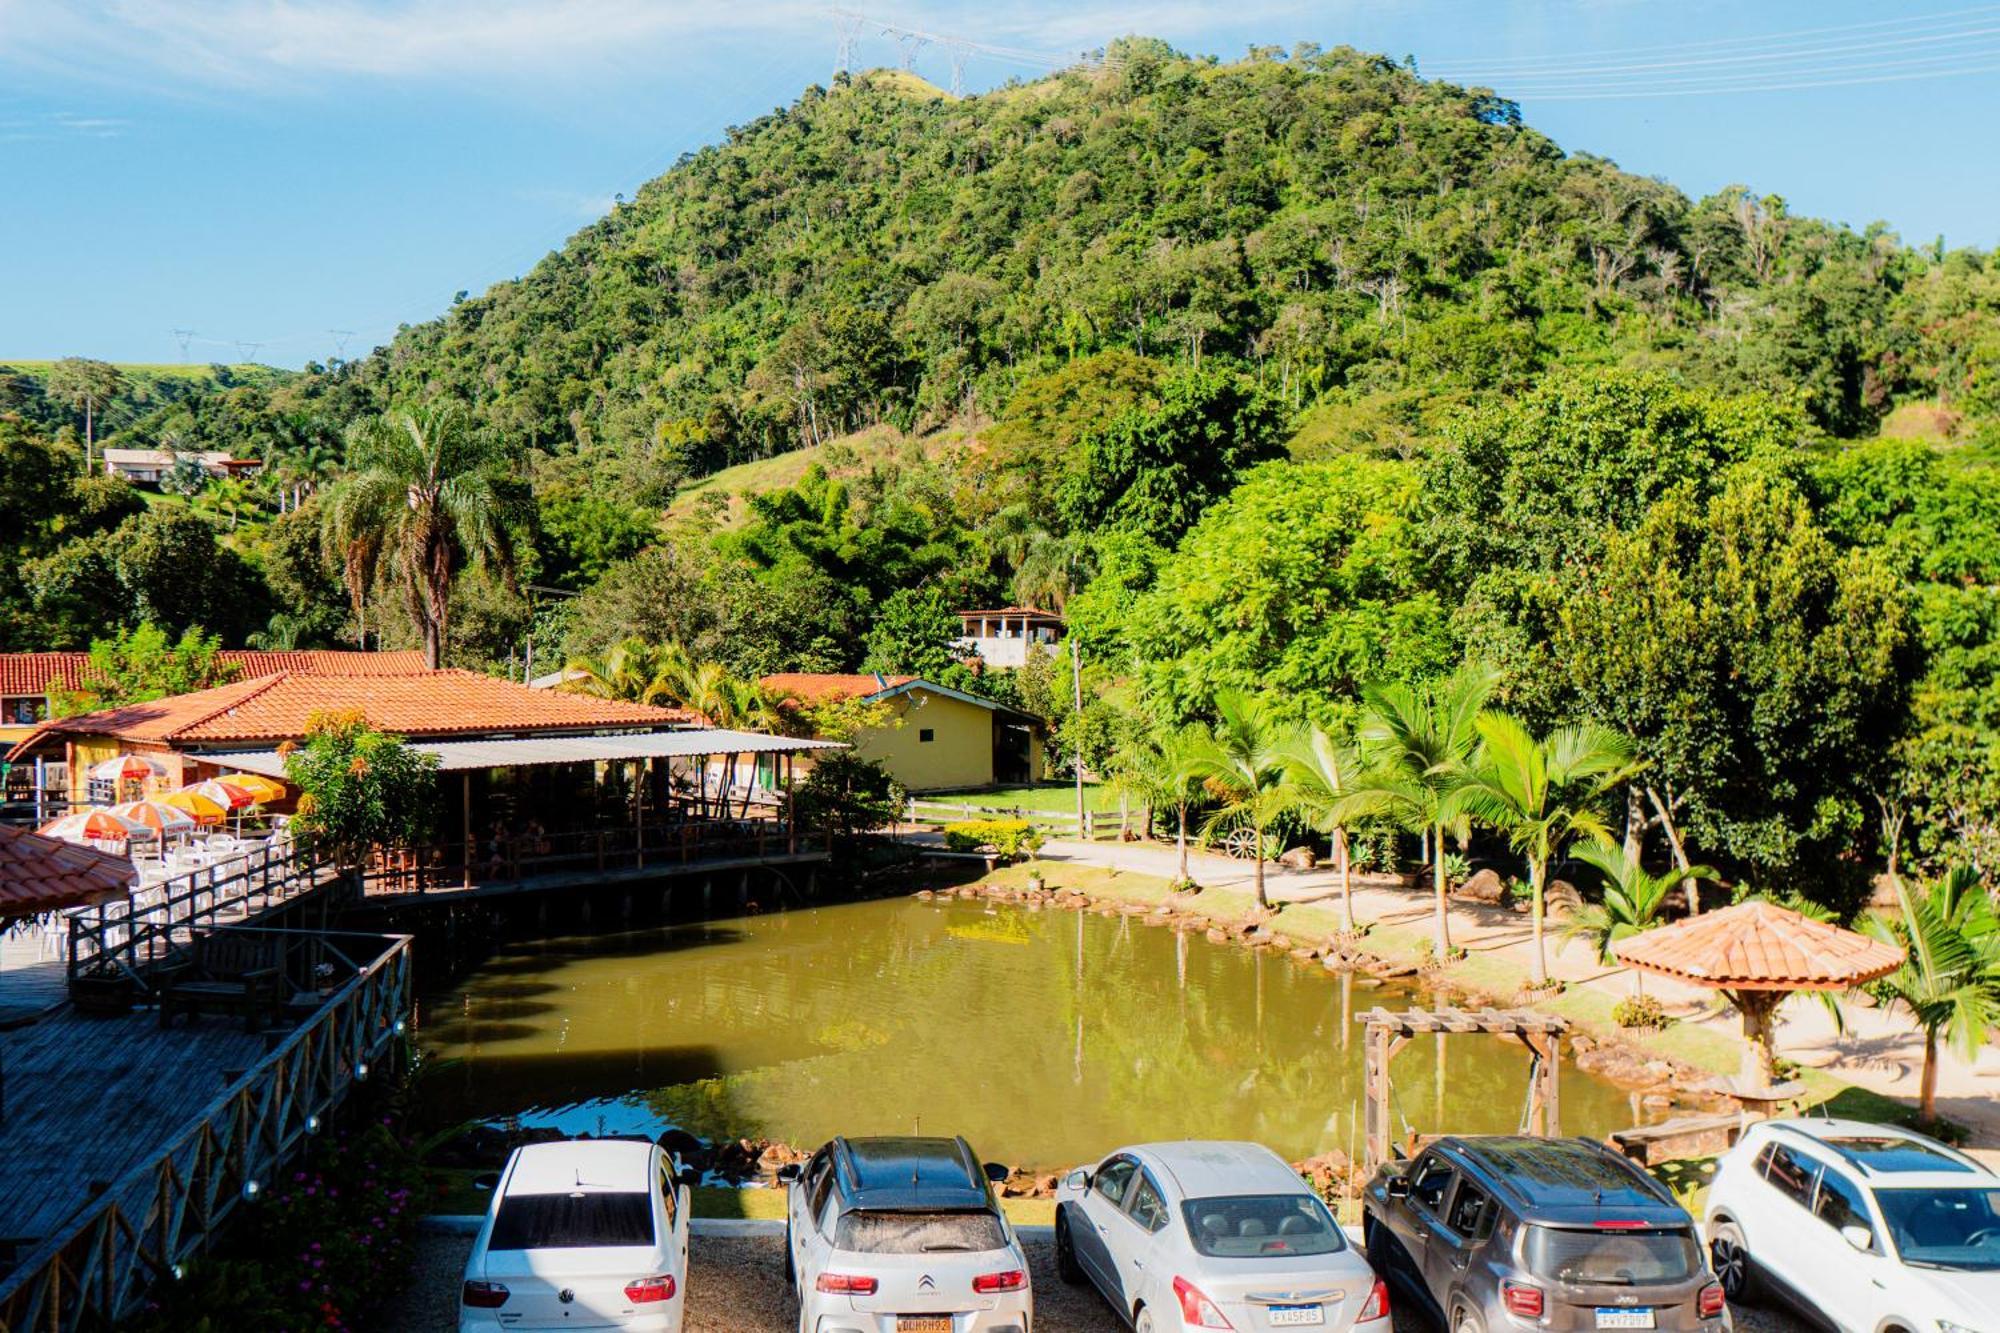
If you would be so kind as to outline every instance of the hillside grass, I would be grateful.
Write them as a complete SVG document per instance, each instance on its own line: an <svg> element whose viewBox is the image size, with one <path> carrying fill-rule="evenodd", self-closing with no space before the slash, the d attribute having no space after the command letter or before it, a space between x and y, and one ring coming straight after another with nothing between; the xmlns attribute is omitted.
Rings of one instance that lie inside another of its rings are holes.
<svg viewBox="0 0 2000 1333"><path fill-rule="evenodd" d="M923 793L918 800L948 803L960 803L1005 810L1044 811L1074 815L1076 794L1073 784L1045 784L1025 786L961 789ZM1086 809L1096 812L1116 812L1118 804L1117 795L1103 784L1086 783L1084 790Z"/></svg>
<svg viewBox="0 0 2000 1333"><path fill-rule="evenodd" d="M949 428L920 436L908 436L890 426L880 425L833 439L823 444L804 447L732 466L682 484L666 513L669 521L694 517L710 502L706 497L721 496L727 503L720 522L727 527L739 526L747 517L746 497L797 485L813 465L820 465L831 477L842 478L864 475L874 464L914 443L930 458L969 439L969 431Z"/></svg>
<svg viewBox="0 0 2000 1333"><path fill-rule="evenodd" d="M111 363L125 375L157 379L186 379L208 381L214 378L213 365L209 363ZM0 367L43 378L55 363L53 359L13 359L0 357ZM257 363L234 363L225 367L233 372L246 375L265 374L278 369Z"/></svg>

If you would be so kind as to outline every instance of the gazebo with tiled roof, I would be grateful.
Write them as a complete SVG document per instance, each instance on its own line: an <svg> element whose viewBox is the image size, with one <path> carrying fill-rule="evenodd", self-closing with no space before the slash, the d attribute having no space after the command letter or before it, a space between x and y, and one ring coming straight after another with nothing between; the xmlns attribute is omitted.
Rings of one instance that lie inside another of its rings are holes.
<svg viewBox="0 0 2000 1333"><path fill-rule="evenodd" d="M134 874L131 863L124 858L40 835L24 828L0 825L0 922L98 903L127 895Z"/></svg>
<svg viewBox="0 0 2000 1333"><path fill-rule="evenodd" d="M1894 971L1903 962L1903 950L1767 901L1753 900L1629 937L1612 946L1617 957L1632 967L1723 992L1742 1016L1746 1044L1740 1092L1751 1099L1772 1089L1775 1072L1771 1022L1780 1003L1793 992L1845 992Z"/></svg>

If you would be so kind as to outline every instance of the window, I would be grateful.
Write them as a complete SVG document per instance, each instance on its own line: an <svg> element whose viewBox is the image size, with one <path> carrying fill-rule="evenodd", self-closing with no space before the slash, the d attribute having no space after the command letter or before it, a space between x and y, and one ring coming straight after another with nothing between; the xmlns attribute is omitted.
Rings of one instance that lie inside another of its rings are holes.
<svg viewBox="0 0 2000 1333"><path fill-rule="evenodd" d="M655 1242L650 1193L643 1191L592 1191L562 1194L524 1194L504 1196L496 1216L488 1249L499 1250L649 1246Z"/></svg>
<svg viewBox="0 0 2000 1333"><path fill-rule="evenodd" d="M1115 1207L1122 1205L1138 1165L1132 1159L1120 1157L1106 1164L1097 1174L1093 1182L1093 1189Z"/></svg>
<svg viewBox="0 0 2000 1333"><path fill-rule="evenodd" d="M831 1158L823 1148L809 1164L805 1179L808 1214L811 1218L820 1219L830 1189L832 1177Z"/></svg>
<svg viewBox="0 0 2000 1333"><path fill-rule="evenodd" d="M1440 1211L1455 1175L1455 1168L1443 1158L1431 1157L1424 1162L1412 1186L1411 1199L1433 1213Z"/></svg>
<svg viewBox="0 0 2000 1333"><path fill-rule="evenodd" d="M1686 1229L1637 1230L1565 1229L1535 1226L1526 1229L1525 1259L1531 1272L1562 1282L1589 1285L1663 1285L1687 1282L1701 1271L1703 1259L1691 1232Z"/></svg>
<svg viewBox="0 0 2000 1333"><path fill-rule="evenodd" d="M1137 1179L1128 1212L1131 1218L1149 1232L1157 1231L1165 1224L1168 1215L1164 1201L1157 1187L1148 1175L1141 1174Z"/></svg>
<svg viewBox="0 0 2000 1333"><path fill-rule="evenodd" d="M1812 1159L1783 1144L1772 1144L1760 1157L1768 1182L1783 1195L1803 1207L1809 1205L1818 1164Z"/></svg>
<svg viewBox="0 0 2000 1333"><path fill-rule="evenodd" d="M661 1183L665 1221L669 1231L676 1225L678 1201L677 1183L671 1171L671 1158L662 1162Z"/></svg>
<svg viewBox="0 0 2000 1333"><path fill-rule="evenodd" d="M835 1248L850 1252L903 1255L954 1252L979 1252L1003 1249L1007 1243L998 1218L990 1212L978 1211L925 1213L921 1212L873 1212L856 1210L840 1216L834 1236Z"/></svg>
<svg viewBox="0 0 2000 1333"><path fill-rule="evenodd" d="M1813 1211L1818 1218L1836 1230L1850 1226L1858 1226L1873 1232L1874 1227L1859 1188L1837 1171L1827 1169L1822 1172Z"/></svg>
<svg viewBox="0 0 2000 1333"><path fill-rule="evenodd" d="M1953 1270L2000 1271L2000 1190L1965 1188L1876 1188L1875 1197L1902 1258L1907 1262L1934 1265Z"/></svg>
<svg viewBox="0 0 2000 1333"><path fill-rule="evenodd" d="M1322 1203L1311 1195L1226 1196L1191 1200L1182 1205L1183 1216L1194 1249L1209 1257L1233 1258L1271 1257L1288 1258L1335 1253L1345 1248L1345 1240Z"/></svg>
<svg viewBox="0 0 2000 1333"><path fill-rule="evenodd" d="M1491 1232L1494 1218L1493 1199L1477 1186L1468 1181L1460 1187L1451 1209L1448 1224L1451 1230L1464 1239L1482 1239Z"/></svg>
<svg viewBox="0 0 2000 1333"><path fill-rule="evenodd" d="M930 743L934 741L935 737L934 729L930 728L920 728L918 735L919 743Z"/></svg>

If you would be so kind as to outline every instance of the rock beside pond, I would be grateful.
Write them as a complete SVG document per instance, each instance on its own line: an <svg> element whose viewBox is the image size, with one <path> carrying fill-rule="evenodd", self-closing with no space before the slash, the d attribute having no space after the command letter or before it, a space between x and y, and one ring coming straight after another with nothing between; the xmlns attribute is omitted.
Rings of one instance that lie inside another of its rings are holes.
<svg viewBox="0 0 2000 1333"><path fill-rule="evenodd" d="M1500 876L1492 868L1478 870L1459 885L1453 892L1453 896L1462 900L1489 905L1499 905L1506 897L1506 886Z"/></svg>
<svg viewBox="0 0 2000 1333"><path fill-rule="evenodd" d="M937 895L935 891L928 889L916 891L915 898L920 901L932 901L936 899Z"/></svg>
<svg viewBox="0 0 2000 1333"><path fill-rule="evenodd" d="M1217 944L1224 944L1229 942L1230 936L1221 928L1214 926L1210 926L1205 933L1206 938L1210 941Z"/></svg>
<svg viewBox="0 0 2000 1333"><path fill-rule="evenodd" d="M1347 1191L1355 1171L1354 1165L1347 1155L1337 1150L1329 1151L1292 1163L1293 1169L1324 1196Z"/></svg>
<svg viewBox="0 0 2000 1333"><path fill-rule="evenodd" d="M1553 881L1546 887L1544 895L1546 916L1552 920L1565 919L1584 905L1580 893L1574 885L1564 880L1558 879Z"/></svg>

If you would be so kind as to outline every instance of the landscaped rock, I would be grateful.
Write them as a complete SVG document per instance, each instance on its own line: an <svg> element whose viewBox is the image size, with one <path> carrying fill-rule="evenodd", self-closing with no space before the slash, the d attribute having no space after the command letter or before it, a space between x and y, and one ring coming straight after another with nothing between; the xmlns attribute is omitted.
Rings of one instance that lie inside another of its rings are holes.
<svg viewBox="0 0 2000 1333"><path fill-rule="evenodd" d="M1506 896L1506 885L1495 870L1487 868L1475 872L1455 889L1452 896L1462 900L1489 905L1497 905L1503 902Z"/></svg>
<svg viewBox="0 0 2000 1333"><path fill-rule="evenodd" d="M1309 871L1317 866L1317 855L1315 850L1307 845L1288 850L1278 858L1280 864L1288 868Z"/></svg>
<svg viewBox="0 0 2000 1333"><path fill-rule="evenodd" d="M1581 895L1574 885L1564 880L1556 879L1547 886L1544 893L1545 911L1549 919L1556 920L1565 918L1583 906Z"/></svg>
<svg viewBox="0 0 2000 1333"><path fill-rule="evenodd" d="M1217 944L1229 943L1230 937L1225 931L1218 927L1210 926L1205 933L1206 938L1210 941Z"/></svg>

